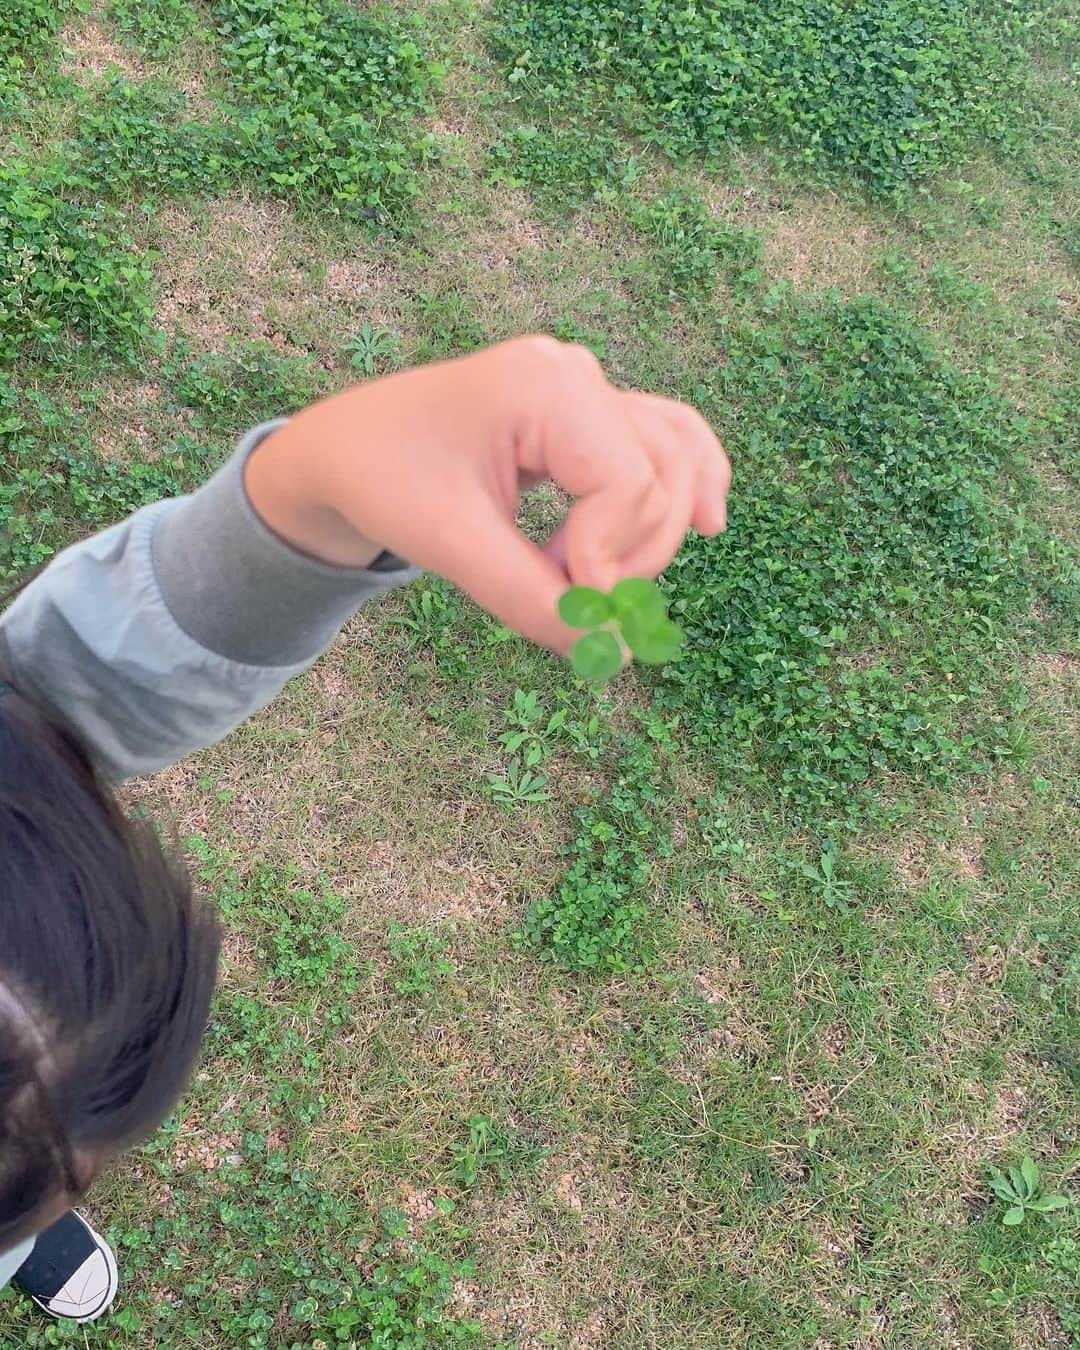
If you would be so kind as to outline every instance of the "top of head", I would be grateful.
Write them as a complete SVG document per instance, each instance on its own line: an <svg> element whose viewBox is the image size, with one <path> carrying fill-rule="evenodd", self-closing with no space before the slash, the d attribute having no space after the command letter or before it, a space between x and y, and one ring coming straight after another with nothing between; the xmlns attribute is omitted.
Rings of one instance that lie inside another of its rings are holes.
<svg viewBox="0 0 1080 1350"><path fill-rule="evenodd" d="M183 865L165 850L151 824L125 817L110 790L98 779L86 749L64 722L7 687L0 701L0 1253L37 1229L41 1212L58 1195L76 1196L109 1157L154 1129L177 1099L191 1072L207 1017L216 968L218 929L210 910L193 896Z"/></svg>

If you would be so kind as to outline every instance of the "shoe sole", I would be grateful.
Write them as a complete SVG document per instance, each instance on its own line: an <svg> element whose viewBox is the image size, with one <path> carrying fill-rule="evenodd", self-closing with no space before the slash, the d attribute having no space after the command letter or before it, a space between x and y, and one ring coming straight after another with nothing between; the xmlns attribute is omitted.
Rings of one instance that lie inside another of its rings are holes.
<svg viewBox="0 0 1080 1350"><path fill-rule="evenodd" d="M72 1321L81 1324L89 1323L103 1316L115 1299L119 1286L118 1268L110 1244L101 1237L83 1215L77 1214L78 1219L86 1228L98 1250L104 1256L109 1276L109 1286L104 1296L92 1311L75 1316L59 1314L44 1301L31 1295L33 1301L48 1315L58 1320Z"/></svg>

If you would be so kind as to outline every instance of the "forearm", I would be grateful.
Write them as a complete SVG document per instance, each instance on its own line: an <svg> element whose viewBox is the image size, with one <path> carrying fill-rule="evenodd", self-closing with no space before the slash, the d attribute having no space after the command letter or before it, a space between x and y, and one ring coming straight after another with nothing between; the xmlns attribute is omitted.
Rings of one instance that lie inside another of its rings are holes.
<svg viewBox="0 0 1080 1350"><path fill-rule="evenodd" d="M393 585L409 580L416 572L396 558L380 557L372 569L335 567L299 552L270 529L249 501L243 487L243 463L258 434L253 432L223 469L192 496L151 506L119 525L61 553L0 618L0 663L19 690L57 709L83 733L107 776L115 780L151 772L221 738L275 696L286 681L310 664L359 605Z"/></svg>

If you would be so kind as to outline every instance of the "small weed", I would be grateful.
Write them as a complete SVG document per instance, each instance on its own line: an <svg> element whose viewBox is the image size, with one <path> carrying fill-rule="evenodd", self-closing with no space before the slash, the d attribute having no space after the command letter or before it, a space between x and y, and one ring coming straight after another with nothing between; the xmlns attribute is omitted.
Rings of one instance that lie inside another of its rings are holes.
<svg viewBox="0 0 1080 1350"><path fill-rule="evenodd" d="M889 281L892 294L910 301L914 299L918 293L921 282L920 268L915 258L908 253L897 249L890 249L879 259L878 268Z"/></svg>
<svg viewBox="0 0 1080 1350"><path fill-rule="evenodd" d="M523 690L519 688L514 691L512 706L507 710L506 719L510 729L499 737L505 751L515 754L525 746L536 745L544 756L567 724L568 708L559 708L551 716L546 716L535 690Z"/></svg>
<svg viewBox="0 0 1080 1350"><path fill-rule="evenodd" d="M393 618L390 623L403 631L412 650L429 649L443 677L455 678L465 673L469 664L469 651L459 637L462 615L461 596L451 585L440 578L431 577L409 590L407 598L408 612Z"/></svg>
<svg viewBox="0 0 1080 1350"><path fill-rule="evenodd" d="M509 760L505 773L488 773L484 791L495 801L508 807L524 803L538 804L550 800L549 780L538 768L548 757L567 723L568 709L564 707L547 716L541 706L536 692L517 689L506 717L509 729L499 736L500 743Z"/></svg>
<svg viewBox="0 0 1080 1350"><path fill-rule="evenodd" d="M550 794L547 775L535 771L542 758L542 749L534 743L521 754L512 756L504 774L488 773L485 791L498 803L505 806L514 806L526 803L537 804L550 800Z"/></svg>
<svg viewBox="0 0 1080 1350"><path fill-rule="evenodd" d="M387 329L376 327L366 321L344 346L345 354L352 369L370 377L393 368L398 362L400 345L396 336Z"/></svg>
<svg viewBox="0 0 1080 1350"><path fill-rule="evenodd" d="M435 982L452 974L455 967L445 955L446 943L435 932L425 928L410 929L396 921L389 926L387 938L388 948L395 965L394 989L401 995L430 994Z"/></svg>
<svg viewBox="0 0 1080 1350"><path fill-rule="evenodd" d="M189 842L200 863L201 876L213 884L219 906L228 919L242 914L267 981L293 991L293 996L307 1003L318 999L324 1025L335 1025L351 1017L351 1000L358 990L362 969L353 947L339 932L345 909L343 898L324 883L319 892L296 884L291 869L260 868L242 884L228 856L219 856L205 842Z"/></svg>
<svg viewBox="0 0 1080 1350"><path fill-rule="evenodd" d="M512 1137L499 1128L489 1116L475 1115L470 1118L468 1140L455 1146L453 1152L455 1161L454 1176L465 1187L474 1187L484 1172L493 1172L501 1182L508 1181L515 1167L534 1167L543 1156L542 1151L524 1140Z"/></svg>
<svg viewBox="0 0 1080 1350"><path fill-rule="evenodd" d="M801 868L803 875L812 882L821 900L829 908L847 908L851 895L851 884L838 876L837 865L837 850L834 842L830 840L824 844L817 863L803 862Z"/></svg>
<svg viewBox="0 0 1080 1350"><path fill-rule="evenodd" d="M304 887L287 890L288 908L281 904L281 884L271 877L274 899L255 912L271 926L271 931L259 950L265 959L268 976L292 990L324 994L332 988L344 1001L352 997L359 987L360 971L353 947L335 931L345 910L341 899L326 888L319 895ZM333 1016L328 1007L322 1015Z"/></svg>
<svg viewBox="0 0 1080 1350"><path fill-rule="evenodd" d="M1060 1194L1047 1194L1042 1189L1040 1173L1036 1163L1029 1157L1025 1157L1019 1166L1010 1166L1005 1173L994 1165L988 1168L990 1185L995 1195L1006 1206L1001 1222L1006 1226L1018 1226L1024 1223L1029 1214L1047 1214L1068 1208L1071 1202L1067 1196Z"/></svg>

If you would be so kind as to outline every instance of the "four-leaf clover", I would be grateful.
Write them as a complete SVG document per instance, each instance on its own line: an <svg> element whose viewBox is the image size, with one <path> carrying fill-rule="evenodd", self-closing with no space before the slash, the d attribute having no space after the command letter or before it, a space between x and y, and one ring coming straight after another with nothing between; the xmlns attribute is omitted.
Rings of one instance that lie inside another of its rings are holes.
<svg viewBox="0 0 1080 1350"><path fill-rule="evenodd" d="M559 616L570 627L587 630L571 649L571 664L577 674L588 681L604 681L619 673L628 654L647 664L662 665L676 658L684 640L678 626L668 618L666 600L655 583L643 578L628 578L618 582L609 593L585 586L573 586L559 598Z"/></svg>

